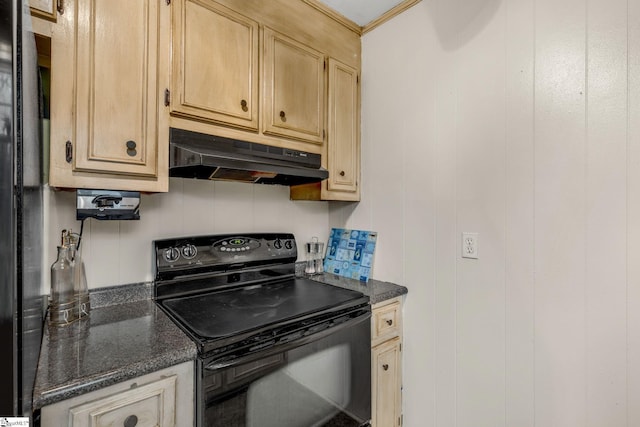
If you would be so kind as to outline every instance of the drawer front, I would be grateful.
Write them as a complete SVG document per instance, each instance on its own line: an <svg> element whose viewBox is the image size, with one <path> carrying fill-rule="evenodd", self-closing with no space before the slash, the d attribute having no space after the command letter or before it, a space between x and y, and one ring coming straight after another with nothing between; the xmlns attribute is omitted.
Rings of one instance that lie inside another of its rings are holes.
<svg viewBox="0 0 640 427"><path fill-rule="evenodd" d="M124 392L89 402L70 409L71 427L110 427L114 426L133 427L175 427L175 394L177 377L175 375L138 387L132 388Z"/></svg>
<svg viewBox="0 0 640 427"><path fill-rule="evenodd" d="M378 308L374 307L372 319L373 324L372 327L372 341L376 342L383 338L388 339L400 335L400 302L395 302Z"/></svg>

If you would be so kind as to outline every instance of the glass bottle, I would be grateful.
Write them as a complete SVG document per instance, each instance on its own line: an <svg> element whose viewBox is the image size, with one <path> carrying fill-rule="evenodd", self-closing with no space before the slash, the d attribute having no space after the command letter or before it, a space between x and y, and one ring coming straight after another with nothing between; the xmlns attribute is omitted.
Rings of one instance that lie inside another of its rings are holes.
<svg viewBox="0 0 640 427"><path fill-rule="evenodd" d="M81 252L77 245L80 237L76 234L69 234L69 256L72 272L74 299L76 303L77 317L81 318L89 315L90 309L90 303L84 263L81 256Z"/></svg>
<svg viewBox="0 0 640 427"><path fill-rule="evenodd" d="M75 304L72 267L69 258L68 247L64 246L57 246L58 253L57 260L51 265L51 284L50 307L50 323L57 325L63 325L71 322L77 318L74 308Z"/></svg>
<svg viewBox="0 0 640 427"><path fill-rule="evenodd" d="M316 249L315 260L315 273L317 274L321 274L323 273L324 243L320 242L317 242L316 245L317 245Z"/></svg>
<svg viewBox="0 0 640 427"><path fill-rule="evenodd" d="M315 268L315 261L317 248L316 243L312 241L313 242L307 242L305 246L306 246L306 257L305 274L312 275L316 273Z"/></svg>

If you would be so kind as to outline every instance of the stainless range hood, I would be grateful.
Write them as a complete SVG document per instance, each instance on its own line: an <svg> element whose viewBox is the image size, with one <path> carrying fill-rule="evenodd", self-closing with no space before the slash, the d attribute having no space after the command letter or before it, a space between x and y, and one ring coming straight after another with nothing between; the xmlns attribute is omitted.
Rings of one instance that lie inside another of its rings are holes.
<svg viewBox="0 0 640 427"><path fill-rule="evenodd" d="M256 183L284 185L288 186L318 182L328 178L328 171L321 167L321 155L265 145L178 129L170 128L170 162L169 175L175 177L236 181Z"/></svg>

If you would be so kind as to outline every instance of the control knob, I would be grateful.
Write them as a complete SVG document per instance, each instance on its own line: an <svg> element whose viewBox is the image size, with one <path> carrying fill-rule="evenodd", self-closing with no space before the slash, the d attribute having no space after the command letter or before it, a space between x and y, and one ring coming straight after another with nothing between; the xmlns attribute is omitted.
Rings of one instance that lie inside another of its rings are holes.
<svg viewBox="0 0 640 427"><path fill-rule="evenodd" d="M179 259L180 255L180 251L176 248L175 247L171 247L164 250L164 259L168 262L173 262Z"/></svg>
<svg viewBox="0 0 640 427"><path fill-rule="evenodd" d="M281 249L283 245L281 240L280 239L276 239L274 243L274 247L277 249Z"/></svg>
<svg viewBox="0 0 640 427"><path fill-rule="evenodd" d="M292 242L291 240L287 240L286 242L285 240L285 248L291 250L293 246Z"/></svg>
<svg viewBox="0 0 640 427"><path fill-rule="evenodd" d="M187 259L193 259L197 254L197 249L194 245L190 244L186 244L182 249L182 255Z"/></svg>

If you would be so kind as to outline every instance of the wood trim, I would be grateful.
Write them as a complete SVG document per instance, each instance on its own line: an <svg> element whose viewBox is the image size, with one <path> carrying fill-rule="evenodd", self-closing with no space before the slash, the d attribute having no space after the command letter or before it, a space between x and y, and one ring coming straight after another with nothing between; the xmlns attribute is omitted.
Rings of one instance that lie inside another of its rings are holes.
<svg viewBox="0 0 640 427"><path fill-rule="evenodd" d="M31 18L32 25L32 29L33 33L42 36L50 38L52 37L52 25L55 25L50 20L42 19L32 14Z"/></svg>
<svg viewBox="0 0 640 427"><path fill-rule="evenodd" d="M372 21L366 25L362 27L361 35L370 31L403 12L421 1L422 0L406 0L404 1L388 11L378 18Z"/></svg>
<svg viewBox="0 0 640 427"><path fill-rule="evenodd" d="M363 32L361 27L357 24L338 12L317 0L301 0L305 3L319 11L324 14L328 17L339 23L355 33L359 36L361 36Z"/></svg>
<svg viewBox="0 0 640 427"><path fill-rule="evenodd" d="M348 18L326 5L318 0L301 0L305 3L319 11L342 25L353 32L360 36L370 31L403 12L421 1L422 0L405 0L400 3L379 17L362 27Z"/></svg>
<svg viewBox="0 0 640 427"><path fill-rule="evenodd" d="M52 1L51 6L51 10L46 10L40 9L36 7L30 6L30 14L35 17L53 22L54 24L57 20L56 1Z"/></svg>

